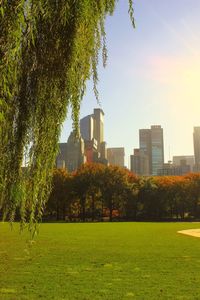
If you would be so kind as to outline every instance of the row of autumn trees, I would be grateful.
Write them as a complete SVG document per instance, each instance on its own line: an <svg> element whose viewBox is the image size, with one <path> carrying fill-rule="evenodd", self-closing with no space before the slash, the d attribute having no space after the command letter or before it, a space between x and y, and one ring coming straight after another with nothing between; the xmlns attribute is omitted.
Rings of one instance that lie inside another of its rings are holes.
<svg viewBox="0 0 200 300"><path fill-rule="evenodd" d="M114 166L107 166L92 163L82 165L75 173L69 174L63 169L55 169L53 179L53 188L44 213L44 220L86 221L121 220L169 220L190 218L191 219L196 219L200 218L200 174L189 174L185 176L174 176L138 177L126 169Z"/></svg>

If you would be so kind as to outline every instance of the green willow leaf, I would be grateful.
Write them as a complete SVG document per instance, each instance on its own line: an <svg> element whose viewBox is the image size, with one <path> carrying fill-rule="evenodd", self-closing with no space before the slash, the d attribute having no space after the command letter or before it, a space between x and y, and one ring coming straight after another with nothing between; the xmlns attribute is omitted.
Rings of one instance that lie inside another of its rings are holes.
<svg viewBox="0 0 200 300"><path fill-rule="evenodd" d="M97 88L98 76L97 68L100 51L102 49L103 61L105 65L107 56L106 43L106 37L104 27L106 16L113 13L117 0L62 0L58 1L46 0L1 0L0 27L0 99L2 99L0 117L0 208L6 217L13 220L17 210L23 223L28 222L32 224L41 219L45 203L48 198L51 188L51 178L57 152L62 123L65 119L69 107L72 106L72 117L75 129L78 134L78 128L80 104L85 92L87 79L93 78L95 95L98 99L98 92ZM134 26L132 0L129 0L129 13ZM26 168L21 168L25 160L23 156L26 152Z"/></svg>

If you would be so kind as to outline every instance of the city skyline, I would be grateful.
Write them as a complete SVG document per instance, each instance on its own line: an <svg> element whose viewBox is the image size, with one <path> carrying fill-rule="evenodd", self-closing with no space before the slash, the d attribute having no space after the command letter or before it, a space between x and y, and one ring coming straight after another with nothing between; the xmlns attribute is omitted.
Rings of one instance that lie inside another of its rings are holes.
<svg viewBox="0 0 200 300"><path fill-rule="evenodd" d="M131 169L130 157L134 155L133 154L139 145L140 149L141 147L141 132L146 132L146 131L150 132L153 128L161 128L162 132L162 145L163 149L162 152L164 157L163 160L166 164L167 163L174 160L174 157L189 156L195 157L194 140L194 131L192 135L193 145L192 143L193 149L193 153L189 155L183 152L181 154L175 155L171 154L170 159L168 157L165 153L164 140L163 127L162 129L160 125L150 125L151 129L147 128L142 128L138 129L139 133L138 138L138 144L134 146L132 151L133 152L128 155L126 153L126 147L119 142L117 146L116 144L115 147L105 147L108 149L124 149L124 155L126 159L127 157L128 163L127 165L125 159L124 162L124 166L130 169ZM92 114L85 116L84 116L80 119L80 123L81 125L81 122L88 132L92 131L91 132L87 139L93 139L93 134L92 132L93 128L93 124L92 127L90 123L93 115ZM82 132L81 127L79 124L81 133L81 138L83 137L87 140L86 135ZM96 109L96 111L101 110L104 117L104 113L101 108L94 108L94 112ZM104 143L106 143L106 145L109 145L109 141L106 140ZM200 128L199 126L195 126L194 125L193 130L195 130L195 128ZM106 129L104 134L104 127L103 130L103 134L107 135L106 134ZM67 140L69 137L68 135ZM66 141L63 142L66 143Z"/></svg>
<svg viewBox="0 0 200 300"><path fill-rule="evenodd" d="M101 107L105 113L105 138L108 147L126 147L126 164L129 168L129 157L138 144L138 129L147 128L152 124L161 124L164 130L165 162L177 155L193 155L193 127L199 126L200 96L199 82L200 74L199 62L200 46L200 40L198 36L198 30L200 23L198 16L200 5L197 1L174 1L170 0L166 3L154 0L144 1L135 1L135 8L136 30L132 29L130 20L126 17L128 8L126 1L119 1L114 17L108 18L106 28L107 34L108 64L105 70L99 64L99 90L101 102ZM81 106L80 119L91 112L98 105L92 92L92 83L89 82L87 92ZM68 118L64 125L60 141L65 142L71 130L71 122ZM70 111L68 117L70 118Z"/></svg>
<svg viewBox="0 0 200 300"><path fill-rule="evenodd" d="M80 119L80 136L75 138L74 131L71 132L67 142L59 144L60 149L56 161L57 168L63 167L68 169L71 172L76 170L82 163L91 162L97 162L106 165L115 165L123 167L127 167L124 160L125 154L125 147L106 147L107 141L104 141L104 113L102 109L98 108L94 108L93 113ZM200 135L200 127L194 127L193 135L194 155L185 155L173 156L172 159L165 162L164 145L164 134L162 126L153 124L149 129L139 129L139 148L134 148L132 153L129 158L130 165L128 168L134 173L141 176L183 175L191 172L195 172L199 171Z"/></svg>

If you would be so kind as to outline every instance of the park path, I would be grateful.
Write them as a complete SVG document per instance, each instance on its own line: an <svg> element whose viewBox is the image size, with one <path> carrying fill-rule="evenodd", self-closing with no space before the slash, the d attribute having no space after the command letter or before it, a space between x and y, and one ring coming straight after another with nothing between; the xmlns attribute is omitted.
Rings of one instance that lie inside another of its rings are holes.
<svg viewBox="0 0 200 300"><path fill-rule="evenodd" d="M200 229L187 229L189 230L184 230L178 231L178 233L192 236L200 238Z"/></svg>

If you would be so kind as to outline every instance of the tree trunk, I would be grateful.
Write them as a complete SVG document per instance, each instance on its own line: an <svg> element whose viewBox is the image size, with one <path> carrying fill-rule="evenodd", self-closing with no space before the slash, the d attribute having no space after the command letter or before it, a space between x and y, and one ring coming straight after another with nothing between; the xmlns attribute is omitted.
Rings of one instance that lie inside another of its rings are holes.
<svg viewBox="0 0 200 300"><path fill-rule="evenodd" d="M58 222L59 219L59 207L58 202L57 200L56 213L56 218Z"/></svg>
<svg viewBox="0 0 200 300"><path fill-rule="evenodd" d="M109 215L109 221L112 222L112 215L113 209L112 208L108 209L110 210Z"/></svg>
<svg viewBox="0 0 200 300"><path fill-rule="evenodd" d="M95 217L95 197L93 193L92 195L92 221L94 221Z"/></svg>
<svg viewBox="0 0 200 300"><path fill-rule="evenodd" d="M112 222L112 217L113 209L113 205L112 200L111 200L109 208L109 221Z"/></svg>
<svg viewBox="0 0 200 300"><path fill-rule="evenodd" d="M84 223L85 221L85 197L81 197L81 218Z"/></svg>
<svg viewBox="0 0 200 300"><path fill-rule="evenodd" d="M101 221L103 222L104 221L103 216L103 211L104 207L103 203L103 199L101 199L102 203L101 204Z"/></svg>
<svg viewBox="0 0 200 300"><path fill-rule="evenodd" d="M64 202L63 207L63 213L62 211L63 215L63 219L65 222L66 209L66 204Z"/></svg>

